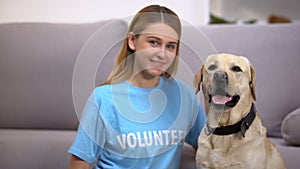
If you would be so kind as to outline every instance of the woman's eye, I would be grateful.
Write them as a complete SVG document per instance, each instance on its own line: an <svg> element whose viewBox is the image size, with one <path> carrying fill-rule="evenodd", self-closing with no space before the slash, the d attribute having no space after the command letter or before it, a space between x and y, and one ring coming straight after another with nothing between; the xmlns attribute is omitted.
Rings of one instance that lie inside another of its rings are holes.
<svg viewBox="0 0 300 169"><path fill-rule="evenodd" d="M166 46L168 47L166 48L171 49L175 49L176 46L174 44L170 44Z"/></svg>
<svg viewBox="0 0 300 169"><path fill-rule="evenodd" d="M231 69L232 71L237 72L242 72L242 69L238 66L233 66Z"/></svg>
<svg viewBox="0 0 300 169"><path fill-rule="evenodd" d="M158 44L158 42L153 40L152 39L149 43L153 46L157 46Z"/></svg>

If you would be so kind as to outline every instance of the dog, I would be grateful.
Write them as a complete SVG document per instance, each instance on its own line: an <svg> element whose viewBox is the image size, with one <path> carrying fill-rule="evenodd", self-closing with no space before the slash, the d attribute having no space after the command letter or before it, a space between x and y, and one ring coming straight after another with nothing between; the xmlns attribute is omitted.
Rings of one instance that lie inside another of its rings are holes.
<svg viewBox="0 0 300 169"><path fill-rule="evenodd" d="M196 95L200 90L201 85L205 103L204 105L207 118L207 124L203 129L198 139L198 148L196 154L197 169L285 169L286 165L280 153L266 136L266 129L262 124L260 117L257 114L254 102L256 99L256 90L255 92L256 78L254 68L247 58L231 54L222 53L224 54L216 54L208 56L201 68L196 74L194 80L194 84L196 88Z"/></svg>

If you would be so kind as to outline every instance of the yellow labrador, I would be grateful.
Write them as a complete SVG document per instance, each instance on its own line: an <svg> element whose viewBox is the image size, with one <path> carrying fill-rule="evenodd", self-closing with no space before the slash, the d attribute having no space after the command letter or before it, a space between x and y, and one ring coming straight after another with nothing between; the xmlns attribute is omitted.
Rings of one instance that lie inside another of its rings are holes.
<svg viewBox="0 0 300 169"><path fill-rule="evenodd" d="M199 91L201 84L205 102L205 107L207 118L207 124L201 133L198 140L199 145L196 155L197 167L203 169L233 169L237 168L242 169L285 169L286 165L280 154L274 146L266 136L266 130L257 114L254 103L256 96L255 90L256 78L254 70L250 62L245 57L228 54L216 54L208 57L195 77L194 82L197 92Z"/></svg>

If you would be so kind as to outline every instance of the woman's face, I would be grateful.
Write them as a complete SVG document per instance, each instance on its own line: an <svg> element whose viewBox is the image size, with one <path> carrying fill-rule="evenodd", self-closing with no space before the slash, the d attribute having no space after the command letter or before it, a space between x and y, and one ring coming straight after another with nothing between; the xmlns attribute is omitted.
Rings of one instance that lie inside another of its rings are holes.
<svg viewBox="0 0 300 169"><path fill-rule="evenodd" d="M149 77L154 77L160 75L168 69L173 62L175 58L178 45L178 36L175 30L168 25L163 23L155 23L150 25L138 36L136 36L132 33L129 34L128 43L130 48L135 51L134 54L134 73L141 73Z"/></svg>

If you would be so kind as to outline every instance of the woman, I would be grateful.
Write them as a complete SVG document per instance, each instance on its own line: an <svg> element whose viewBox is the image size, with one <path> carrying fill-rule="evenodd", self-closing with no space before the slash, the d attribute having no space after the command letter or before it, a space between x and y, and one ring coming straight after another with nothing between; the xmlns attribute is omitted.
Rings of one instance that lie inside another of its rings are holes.
<svg viewBox="0 0 300 169"><path fill-rule="evenodd" d="M181 24L177 15L168 8L157 5L150 5L139 11L133 19L128 29L127 36L124 41L116 61L115 66L108 80L96 88L89 98L84 109L77 135L75 140L69 151L72 155L70 163L70 169L81 168L89 168L91 163L96 162L97 168L118 168L122 169L127 168L178 168L183 145L184 141L197 148L197 139L206 120L205 116L193 91L183 83L174 79L172 76L176 73L178 62L178 54L181 31Z"/></svg>

